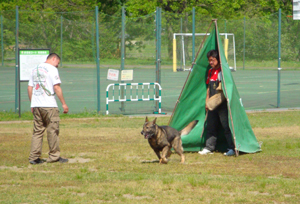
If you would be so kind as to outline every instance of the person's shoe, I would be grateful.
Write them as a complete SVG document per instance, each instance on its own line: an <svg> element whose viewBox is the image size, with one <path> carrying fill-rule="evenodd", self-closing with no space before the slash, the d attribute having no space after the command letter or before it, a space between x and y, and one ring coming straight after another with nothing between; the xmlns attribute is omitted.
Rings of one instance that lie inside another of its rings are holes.
<svg viewBox="0 0 300 204"><path fill-rule="evenodd" d="M198 152L201 156L202 155L213 154L211 151L205 148L203 150Z"/></svg>
<svg viewBox="0 0 300 204"><path fill-rule="evenodd" d="M29 162L29 163L34 165L37 164L41 164L45 162L45 160L38 158L38 159L30 161Z"/></svg>
<svg viewBox="0 0 300 204"><path fill-rule="evenodd" d="M68 159L62 158L60 157L58 161L58 162L63 163L67 163L68 161Z"/></svg>
<svg viewBox="0 0 300 204"><path fill-rule="evenodd" d="M235 156L235 151L233 149L229 149L229 151L223 154L226 156Z"/></svg>

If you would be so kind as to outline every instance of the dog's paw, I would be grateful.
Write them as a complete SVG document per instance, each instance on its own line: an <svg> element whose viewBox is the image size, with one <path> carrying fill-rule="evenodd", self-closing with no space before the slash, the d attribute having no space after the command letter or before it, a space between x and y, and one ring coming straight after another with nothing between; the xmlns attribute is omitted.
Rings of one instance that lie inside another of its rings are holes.
<svg viewBox="0 0 300 204"><path fill-rule="evenodd" d="M160 160L160 164L167 164L168 162L168 160L164 158L161 158Z"/></svg>

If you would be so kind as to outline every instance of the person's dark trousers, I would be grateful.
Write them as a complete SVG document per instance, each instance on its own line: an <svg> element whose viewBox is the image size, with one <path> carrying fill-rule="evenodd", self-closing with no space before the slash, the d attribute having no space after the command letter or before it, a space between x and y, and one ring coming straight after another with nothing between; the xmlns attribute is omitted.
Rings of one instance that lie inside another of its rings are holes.
<svg viewBox="0 0 300 204"><path fill-rule="evenodd" d="M214 151L217 141L218 129L222 126L224 130L224 134L227 141L228 147L230 149L234 149L234 142L233 144L232 136L228 121L228 111L226 101L219 106L219 107L212 111L208 111L207 122L207 131L206 142L206 146L205 148L211 151Z"/></svg>

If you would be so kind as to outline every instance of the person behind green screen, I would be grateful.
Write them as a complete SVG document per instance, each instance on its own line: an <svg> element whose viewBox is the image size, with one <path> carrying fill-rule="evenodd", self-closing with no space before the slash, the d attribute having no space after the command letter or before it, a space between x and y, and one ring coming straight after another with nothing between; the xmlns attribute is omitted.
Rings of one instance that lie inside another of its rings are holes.
<svg viewBox="0 0 300 204"><path fill-rule="evenodd" d="M234 148L235 148L232 138L232 136L228 121L228 109L226 99L220 105L213 110L209 110L207 106L205 106L207 113L207 126L206 145L203 150L198 152L201 155L212 154L215 149L217 142L218 129L222 126L224 130L224 134L227 142L228 147L228 151L223 155L228 156L234 156L235 154ZM221 70L219 54L217 50L210 50L207 54L207 56L211 69L209 69L206 83L208 86L207 90L206 101L211 97L217 93L217 89L222 79L222 72Z"/></svg>

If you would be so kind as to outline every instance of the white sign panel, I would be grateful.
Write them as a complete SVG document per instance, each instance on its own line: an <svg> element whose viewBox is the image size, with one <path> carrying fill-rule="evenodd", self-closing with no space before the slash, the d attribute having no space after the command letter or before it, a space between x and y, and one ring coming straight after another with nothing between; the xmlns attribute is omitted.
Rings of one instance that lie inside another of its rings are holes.
<svg viewBox="0 0 300 204"><path fill-rule="evenodd" d="M119 77L119 70L112 69L108 69L107 78L109 80L118 81Z"/></svg>
<svg viewBox="0 0 300 204"><path fill-rule="evenodd" d="M293 20L300 20L300 0L293 0Z"/></svg>
<svg viewBox="0 0 300 204"><path fill-rule="evenodd" d="M133 70L122 70L121 75L121 81L129 81L133 80Z"/></svg>
<svg viewBox="0 0 300 204"><path fill-rule="evenodd" d="M30 77L30 74L33 68L37 67L39 64L45 62L50 51L49 50L41 49L27 49L29 50L24 49L20 49L19 52L19 65L20 81L28 81Z"/></svg>

